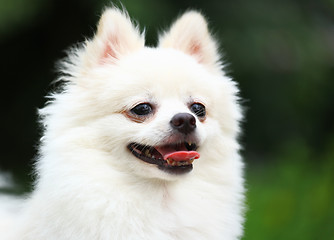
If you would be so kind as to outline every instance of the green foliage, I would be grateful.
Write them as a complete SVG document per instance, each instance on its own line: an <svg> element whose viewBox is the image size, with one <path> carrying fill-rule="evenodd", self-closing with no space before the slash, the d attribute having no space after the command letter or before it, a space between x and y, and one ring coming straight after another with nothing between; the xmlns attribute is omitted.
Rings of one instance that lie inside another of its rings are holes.
<svg viewBox="0 0 334 240"><path fill-rule="evenodd" d="M334 195L333 185L334 181L334 144L330 145L324 154L310 153L310 147L301 142L295 141L286 146L275 158L275 164L267 165L269 164L254 165L249 167L247 178L248 180L248 206L247 221L245 227L245 240L285 239L298 240L330 239L333 237L334 209L332 202Z"/></svg>
<svg viewBox="0 0 334 240"><path fill-rule="evenodd" d="M5 36L13 32L17 31L17 27L24 25L32 24L33 21L38 19L38 15L42 12L42 7L49 6L42 0L29 0L29 2L26 0L0 0L0 35Z"/></svg>

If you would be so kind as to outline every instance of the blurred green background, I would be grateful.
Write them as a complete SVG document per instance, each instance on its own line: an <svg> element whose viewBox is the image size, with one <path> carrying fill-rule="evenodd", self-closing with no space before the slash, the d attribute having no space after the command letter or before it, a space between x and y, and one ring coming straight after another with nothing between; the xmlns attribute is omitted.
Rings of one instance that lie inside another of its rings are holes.
<svg viewBox="0 0 334 240"><path fill-rule="evenodd" d="M334 197L334 0L254 0L250 1L234 0L124 0L123 3L132 17L138 20L142 26L146 26L148 44L155 45L157 37L156 30L162 31L179 14L188 9L198 9L208 16L212 31L220 41L229 74L239 83L246 113L246 119L243 125L244 131L241 141L244 146L243 154L246 163L247 195L247 217L244 240L302 239L307 240L334 239L334 208L332 202ZM92 36L102 8L111 2L104 0L0 0L1 95L2 99L1 129L2 137L0 165L2 170L12 172L22 187L18 191L29 191L26 182L30 183L32 166L40 133L37 122L36 109L42 107L46 101L44 97L52 88L51 82L56 78L55 62L65 56L64 50L73 44Z"/></svg>

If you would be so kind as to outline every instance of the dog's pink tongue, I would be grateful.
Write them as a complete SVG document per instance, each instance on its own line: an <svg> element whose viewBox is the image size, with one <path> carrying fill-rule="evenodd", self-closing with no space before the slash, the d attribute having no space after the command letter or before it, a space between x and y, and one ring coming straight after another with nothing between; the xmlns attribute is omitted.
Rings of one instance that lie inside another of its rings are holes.
<svg viewBox="0 0 334 240"><path fill-rule="evenodd" d="M200 155L198 152L194 151L177 151L175 152L174 152L163 155L164 160L171 159L175 161L187 161L193 159L197 159L201 156Z"/></svg>
<svg viewBox="0 0 334 240"><path fill-rule="evenodd" d="M160 147L156 147L156 149L162 156L165 161L167 161L167 159L170 159L176 161L187 161L195 159L197 159L201 156L200 155L198 152L194 151L188 151L185 146L180 146L176 147L170 146L162 146Z"/></svg>

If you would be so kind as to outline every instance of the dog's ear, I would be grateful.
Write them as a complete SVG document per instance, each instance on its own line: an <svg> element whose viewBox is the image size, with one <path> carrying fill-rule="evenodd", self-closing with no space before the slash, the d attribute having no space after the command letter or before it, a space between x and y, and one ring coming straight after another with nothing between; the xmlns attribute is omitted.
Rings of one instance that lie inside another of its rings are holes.
<svg viewBox="0 0 334 240"><path fill-rule="evenodd" d="M103 14L99 22L97 32L95 36L92 41L87 42L86 47L86 64L91 65L110 63L114 63L122 57L130 53L140 49L144 47L145 43L144 35L140 33L139 28L132 23L127 13L116 8L112 8L106 10Z"/></svg>
<svg viewBox="0 0 334 240"><path fill-rule="evenodd" d="M214 68L215 69L220 68L220 58L218 53L217 46L215 41L212 37L208 30L207 23L203 16L199 13L195 11L189 11L181 16L172 26L169 31L165 32L159 39L159 47L168 48L173 48L179 50L196 58L198 62L210 68Z"/></svg>

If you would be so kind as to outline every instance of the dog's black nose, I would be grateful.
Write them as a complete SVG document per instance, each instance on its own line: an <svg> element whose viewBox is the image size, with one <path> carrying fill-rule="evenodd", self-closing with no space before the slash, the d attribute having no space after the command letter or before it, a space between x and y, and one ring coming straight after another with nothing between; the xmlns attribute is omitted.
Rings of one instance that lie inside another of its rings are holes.
<svg viewBox="0 0 334 240"><path fill-rule="evenodd" d="M175 129L182 133L187 134L191 133L196 127L196 120L194 116L188 113L179 113L175 115L174 115L170 122L171 126Z"/></svg>

